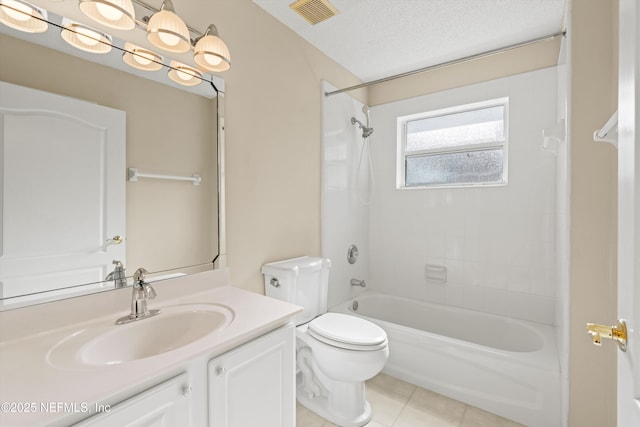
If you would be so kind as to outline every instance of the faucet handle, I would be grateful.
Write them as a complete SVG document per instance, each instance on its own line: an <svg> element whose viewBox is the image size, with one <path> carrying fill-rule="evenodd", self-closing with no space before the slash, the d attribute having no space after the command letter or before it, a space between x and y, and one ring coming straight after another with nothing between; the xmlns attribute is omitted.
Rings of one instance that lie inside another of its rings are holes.
<svg viewBox="0 0 640 427"><path fill-rule="evenodd" d="M133 276L134 285L138 284L142 284L144 283L145 275L149 273L148 272L145 268L140 268L135 271L135 272Z"/></svg>
<svg viewBox="0 0 640 427"><path fill-rule="evenodd" d="M149 284L144 283L144 289L145 295L147 299L154 299L157 295L157 294L154 288Z"/></svg>

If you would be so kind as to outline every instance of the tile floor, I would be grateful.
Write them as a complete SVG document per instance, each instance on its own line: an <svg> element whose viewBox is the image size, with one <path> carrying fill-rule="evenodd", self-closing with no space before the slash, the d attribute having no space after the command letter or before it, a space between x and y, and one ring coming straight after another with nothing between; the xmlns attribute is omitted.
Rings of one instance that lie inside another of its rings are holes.
<svg viewBox="0 0 640 427"><path fill-rule="evenodd" d="M385 374L380 374L367 382L367 398L373 408L373 419L366 427L524 427L522 425L474 407L418 387ZM298 404L297 409L297 427L334 427L336 426Z"/></svg>

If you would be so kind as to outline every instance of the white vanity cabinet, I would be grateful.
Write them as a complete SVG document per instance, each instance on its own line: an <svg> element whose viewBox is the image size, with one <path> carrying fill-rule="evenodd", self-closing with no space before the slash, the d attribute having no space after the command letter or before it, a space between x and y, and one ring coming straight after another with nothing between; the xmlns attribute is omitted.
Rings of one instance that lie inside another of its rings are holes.
<svg viewBox="0 0 640 427"><path fill-rule="evenodd" d="M214 270L154 283L160 301L154 301L154 307L163 310L159 316L133 323L126 328L114 324L131 301L131 290L124 289L84 296L0 313L0 327L0 402L30 402L23 412L6 411L0 414L1 426L94 427L163 427L254 427L295 427L295 328L291 322L301 307L231 286L227 270ZM186 321L170 314L175 310L194 323L176 331L189 333L215 317L190 314L205 311L223 312L223 306L232 314L230 322L218 328L212 323L210 333L184 344L166 325ZM120 363L106 364L87 353L92 343L102 342L103 337L114 338L109 343L128 359ZM150 352L165 349L168 339L176 339L176 346L146 357L146 353L127 352L143 348ZM153 323L163 316L169 319L164 323Z"/></svg>
<svg viewBox="0 0 640 427"><path fill-rule="evenodd" d="M120 403L104 408L102 412L79 423L76 427L111 427L116 426L139 427L199 427L204 426L208 417L208 425L212 427L295 427L295 329L292 324L288 324L237 347L212 359L208 357L199 357L186 363L183 373L165 381Z"/></svg>
<svg viewBox="0 0 640 427"><path fill-rule="evenodd" d="M272 427L295 427L295 328L291 325L287 325L211 360L208 365L209 413L209 427L245 427L249 426Z"/></svg>
<svg viewBox="0 0 640 427"><path fill-rule="evenodd" d="M75 425L79 427L111 427L115 426L140 427L154 427L193 426L191 399L192 395L187 374L185 373L168 380L119 404L109 407L102 408L103 412Z"/></svg>

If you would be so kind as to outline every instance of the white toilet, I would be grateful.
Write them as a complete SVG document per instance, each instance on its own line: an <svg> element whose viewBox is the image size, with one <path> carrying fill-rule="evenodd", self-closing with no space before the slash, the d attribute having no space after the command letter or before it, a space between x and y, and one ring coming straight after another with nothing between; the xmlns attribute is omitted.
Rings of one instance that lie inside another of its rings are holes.
<svg viewBox="0 0 640 427"><path fill-rule="evenodd" d="M371 420L371 407L365 396L365 382L381 371L388 357L388 343L386 333L381 328L369 321L353 316L335 313L327 313L327 300L330 260L306 256L267 264L262 267L265 280L266 295L302 306L304 310L296 316L297 334L297 399L300 404L333 423L345 427L360 427Z"/></svg>

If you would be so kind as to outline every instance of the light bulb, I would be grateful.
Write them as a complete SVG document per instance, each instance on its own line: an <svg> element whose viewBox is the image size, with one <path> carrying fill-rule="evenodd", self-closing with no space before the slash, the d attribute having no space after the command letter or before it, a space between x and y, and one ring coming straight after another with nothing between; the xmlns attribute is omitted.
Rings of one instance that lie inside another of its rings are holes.
<svg viewBox="0 0 640 427"><path fill-rule="evenodd" d="M187 72L182 69L178 69L177 73L176 73L179 78L184 81L188 81L194 78L194 76L188 72Z"/></svg>
<svg viewBox="0 0 640 427"><path fill-rule="evenodd" d="M180 63L176 61L171 61L170 64L171 69L169 70L168 75L173 81L182 85L189 86L194 86L200 84L202 81L202 74L198 70L191 67L187 65Z"/></svg>
<svg viewBox="0 0 640 427"><path fill-rule="evenodd" d="M25 4L17 2L13 0L7 0L2 3L7 3L1 6L4 12L10 17L19 21L26 21L31 18L32 8Z"/></svg>
<svg viewBox="0 0 640 427"><path fill-rule="evenodd" d="M77 34L78 38L82 43L91 46L96 46L99 42L100 36L92 30L82 27L76 27L75 30Z"/></svg>
<svg viewBox="0 0 640 427"><path fill-rule="evenodd" d="M125 42L123 60L125 63L135 68L146 71L156 71L161 69L163 65L163 58L156 53L140 47L129 42Z"/></svg>
<svg viewBox="0 0 640 427"><path fill-rule="evenodd" d="M96 6L98 12L105 18L112 21L116 21L122 18L124 14L119 10L109 5L101 3L97 3Z"/></svg>
<svg viewBox="0 0 640 427"><path fill-rule="evenodd" d="M19 31L30 33L41 33L46 31L48 27L47 18L47 12L36 7L26 2L18 0L0 0L0 23Z"/></svg>
<svg viewBox="0 0 640 427"><path fill-rule="evenodd" d="M148 65L152 63L153 56L149 53L145 52L137 52L133 55L133 59L138 63L142 65Z"/></svg>
<svg viewBox="0 0 640 427"><path fill-rule="evenodd" d="M100 32L99 31L74 22L67 18L63 18L61 36L67 43L76 48L87 52L103 54L112 50L112 38L107 34Z"/></svg>
<svg viewBox="0 0 640 427"><path fill-rule="evenodd" d="M203 57L204 60L209 64L213 66L215 66L219 65L222 61L223 60L219 57L214 55L208 54L204 54Z"/></svg>
<svg viewBox="0 0 640 427"><path fill-rule="evenodd" d="M79 6L81 11L88 17L94 21L111 28L122 30L130 30L135 28L135 12L131 0L79 0Z"/></svg>
<svg viewBox="0 0 640 427"><path fill-rule="evenodd" d="M169 46L175 46L179 43L181 39L175 35L162 32L158 32L159 37L162 42Z"/></svg>

